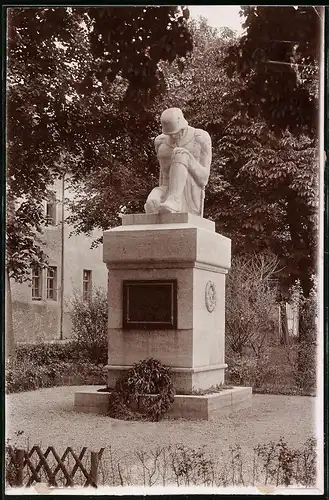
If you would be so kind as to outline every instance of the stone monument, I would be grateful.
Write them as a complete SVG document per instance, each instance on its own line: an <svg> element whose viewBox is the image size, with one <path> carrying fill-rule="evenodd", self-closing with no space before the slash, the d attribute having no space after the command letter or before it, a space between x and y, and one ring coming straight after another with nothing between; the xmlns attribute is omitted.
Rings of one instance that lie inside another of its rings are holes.
<svg viewBox="0 0 329 500"><path fill-rule="evenodd" d="M104 232L103 246L104 258L108 271L108 292L109 310L108 329L109 339L108 362L108 386L113 388L119 375L137 362L152 357L171 367L177 395L170 415L208 419L217 412L243 401L250 401L251 388L234 388L211 394L211 388L224 383L225 360L225 276L231 265L231 240L215 232L215 223L203 218L204 193L209 178L211 162L211 139L206 131L189 126L180 109L171 108L164 111L161 116L162 134L155 139L155 148L160 167L159 184L150 193L145 204L145 214L123 215L121 226ZM106 406L106 393L88 394L84 392L76 394L75 407L81 411L99 411ZM208 392L202 396L194 395L195 390Z"/></svg>

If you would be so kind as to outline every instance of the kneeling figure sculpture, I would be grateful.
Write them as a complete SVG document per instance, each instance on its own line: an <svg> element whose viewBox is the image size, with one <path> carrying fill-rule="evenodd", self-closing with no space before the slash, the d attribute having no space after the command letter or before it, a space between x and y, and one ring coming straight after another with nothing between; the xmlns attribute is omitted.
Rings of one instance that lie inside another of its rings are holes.
<svg viewBox="0 0 329 500"><path fill-rule="evenodd" d="M154 188L149 195L144 207L146 213L187 212L203 216L204 191L209 178L212 152L211 151L211 138L206 131L189 126L180 108L169 108L164 111L161 116L162 134L155 138L155 148L160 167L159 186Z"/></svg>

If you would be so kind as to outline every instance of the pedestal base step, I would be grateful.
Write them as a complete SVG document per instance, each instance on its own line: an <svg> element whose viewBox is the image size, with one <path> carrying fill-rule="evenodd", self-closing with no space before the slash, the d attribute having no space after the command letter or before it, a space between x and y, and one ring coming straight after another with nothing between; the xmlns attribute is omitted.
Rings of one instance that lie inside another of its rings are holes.
<svg viewBox="0 0 329 500"><path fill-rule="evenodd" d="M223 415L239 409L251 406L252 400L252 388L239 386L231 389L224 389L220 392L203 395L176 395L175 400L168 414L168 418L182 418L196 420L210 420L220 415ZM96 385L94 389L82 390L74 394L74 409L79 412L107 414L108 408L108 393L104 392L97 392L100 387ZM153 396L144 396L148 398Z"/></svg>

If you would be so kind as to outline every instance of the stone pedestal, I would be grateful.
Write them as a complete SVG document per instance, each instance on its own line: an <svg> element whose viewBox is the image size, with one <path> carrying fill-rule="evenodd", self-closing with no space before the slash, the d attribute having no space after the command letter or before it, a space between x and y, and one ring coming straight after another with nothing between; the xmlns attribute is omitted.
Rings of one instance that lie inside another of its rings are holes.
<svg viewBox="0 0 329 500"><path fill-rule="evenodd" d="M159 215L141 214L122 216L122 226L103 232L104 261L108 267L109 315L108 329L109 337L108 370L108 385L112 387L121 372L128 369L136 362L152 357L171 367L177 392L188 394L194 389L206 389L224 382L225 360L225 275L230 267L231 257L231 240L215 232L215 226L213 222L188 213ZM124 309L124 284L127 280L131 282L138 280L146 283L150 280L163 282L171 279L175 284L177 297L172 296L176 302L172 326L168 329L159 329L147 326L125 329L124 314L129 314Z"/></svg>
<svg viewBox="0 0 329 500"><path fill-rule="evenodd" d="M190 419L210 420L250 407L252 402L252 387L233 387L229 389L223 389L222 392L203 395L175 395L175 400L167 415L171 419L181 418ZM74 407L75 411L85 413L108 414L109 394L105 392L98 392L99 387L95 387L82 389L75 393L74 402ZM148 399L142 397L140 401L141 408L143 405L143 399Z"/></svg>

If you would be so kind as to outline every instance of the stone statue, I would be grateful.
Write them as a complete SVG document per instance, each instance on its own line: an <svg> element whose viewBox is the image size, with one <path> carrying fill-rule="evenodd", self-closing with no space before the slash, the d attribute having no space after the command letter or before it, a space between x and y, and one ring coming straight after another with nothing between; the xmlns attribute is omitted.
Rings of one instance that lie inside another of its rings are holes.
<svg viewBox="0 0 329 500"><path fill-rule="evenodd" d="M187 212L203 216L204 190L209 178L212 155L211 148L211 138L206 131L189 126L180 108L169 108L164 111L161 116L162 134L155 138L155 148L160 167L159 186L154 188L149 195L144 206L146 213Z"/></svg>

